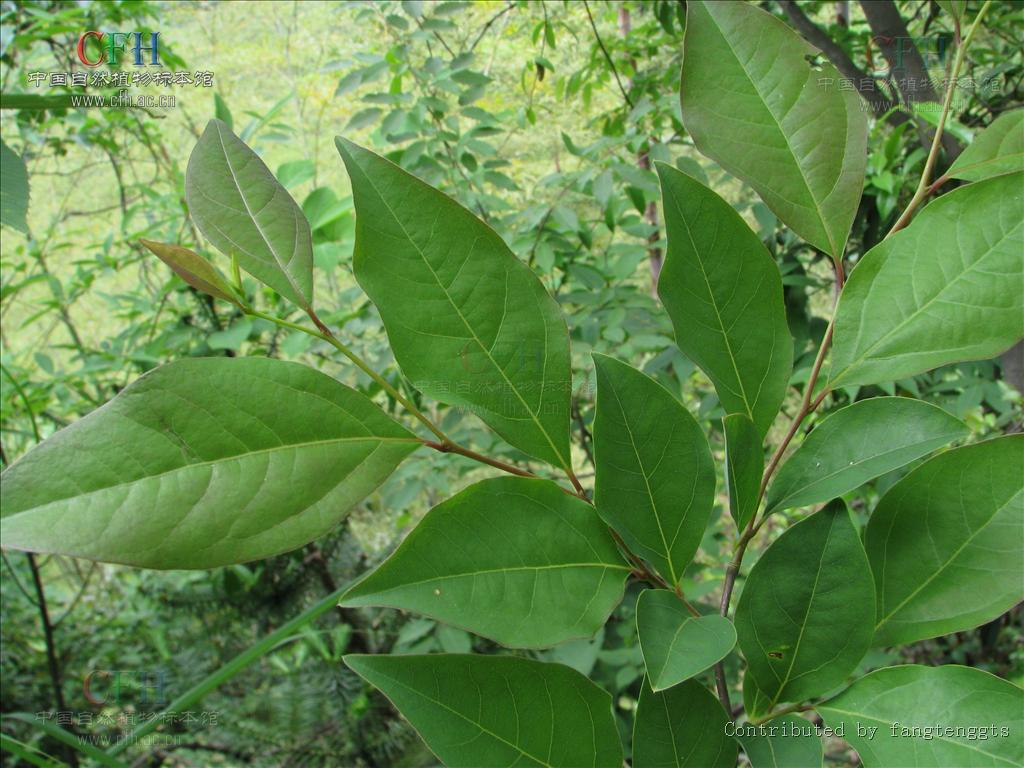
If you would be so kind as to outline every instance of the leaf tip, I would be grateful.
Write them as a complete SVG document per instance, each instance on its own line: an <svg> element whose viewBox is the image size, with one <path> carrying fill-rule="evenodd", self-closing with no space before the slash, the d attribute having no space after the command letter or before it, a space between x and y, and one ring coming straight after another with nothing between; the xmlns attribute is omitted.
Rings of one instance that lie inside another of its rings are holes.
<svg viewBox="0 0 1024 768"><path fill-rule="evenodd" d="M354 672L362 676L367 667L367 660L373 658L367 654L344 654L342 658L343 663L347 666Z"/></svg>
<svg viewBox="0 0 1024 768"><path fill-rule="evenodd" d="M349 157L353 156L355 151L362 149L359 145L344 137L339 135L335 136L335 144L340 154L344 157L349 156Z"/></svg>

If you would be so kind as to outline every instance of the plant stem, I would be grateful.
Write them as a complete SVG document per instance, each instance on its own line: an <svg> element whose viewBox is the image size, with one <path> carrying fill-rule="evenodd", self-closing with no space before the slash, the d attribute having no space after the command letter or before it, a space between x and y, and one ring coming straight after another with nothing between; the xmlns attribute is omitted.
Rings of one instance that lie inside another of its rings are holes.
<svg viewBox="0 0 1024 768"><path fill-rule="evenodd" d="M727 566L724 580L722 597L720 603L719 610L720 616L727 617L732 594L746 548L756 531L754 524L756 516L755 514L748 523L734 549L732 558ZM726 712L731 712L732 708L725 674L724 661L720 661L715 666L716 689L721 703Z"/></svg>
<svg viewBox="0 0 1024 768"><path fill-rule="evenodd" d="M651 571L639 556L634 553L628 546L616 530L609 526L609 532L628 560L632 563L635 575L661 588L670 589L668 583L657 574ZM592 504L588 499L584 498L587 503ZM677 594L680 594L677 587Z"/></svg>
<svg viewBox="0 0 1024 768"><path fill-rule="evenodd" d="M269 321L280 326L305 333L332 345L387 392L394 399L444 443L452 443L445 433L431 421L412 403L400 393L388 382L368 365L365 361L339 340L319 318L311 308L306 311L316 326L316 330L260 311L247 305L244 309L246 314Z"/></svg>
<svg viewBox="0 0 1024 768"><path fill-rule="evenodd" d="M179 712L188 710L225 682L270 651L281 641L288 638L300 629L336 606L341 596L352 584L348 583L327 595L303 612L238 655L173 701L165 708L163 712ZM155 717L145 722L108 750L109 755L118 755L156 729L163 718Z"/></svg>
<svg viewBox="0 0 1024 768"><path fill-rule="evenodd" d="M674 591L679 599L694 618L701 618L702 614L688 601L686 599L678 583L677 585L676 583Z"/></svg>
<svg viewBox="0 0 1024 768"><path fill-rule="evenodd" d="M885 238L887 238L907 226L915 211L935 188L931 183L931 175L938 157L943 132L948 116L958 77L968 48L987 11L991 4L991 0L986 1L976 16L963 43L959 46L950 71L939 120L919 183L914 195L904 211Z"/></svg>
<svg viewBox="0 0 1024 768"><path fill-rule="evenodd" d="M801 405L790 426L785 436L773 454L767 466L760 485L758 503L763 497L770 479L778 467L785 452L806 416L816 408L828 393L829 389L827 385L818 396L812 400L813 390L819 376L827 350L833 335L835 316L834 310L829 322L805 389Z"/></svg>
<svg viewBox="0 0 1024 768"><path fill-rule="evenodd" d="M456 443L431 421L411 402L375 371L361 358L337 338L312 310L306 310L317 329L310 328L260 311L250 306L244 306L244 310L247 315L269 321L279 326L305 333L330 344L340 351L361 370L377 383L436 436L440 442L423 440L424 445L443 453L455 453L518 476L534 478L540 477L529 471L499 460L491 458ZM573 494L588 502L584 488L569 466L563 468L575 491Z"/></svg>
<svg viewBox="0 0 1024 768"><path fill-rule="evenodd" d="M755 725L759 725L778 717L796 712L802 712L811 710L814 706L799 704L790 704L775 711L757 718L750 719L750 724Z"/></svg>
<svg viewBox="0 0 1024 768"><path fill-rule="evenodd" d="M439 441L422 440L424 445L442 453L454 453L520 477L541 478L533 472L485 455L461 445L452 440L364 361L339 340L311 309L307 309L307 313L317 329L313 329L260 311L246 304L243 309L248 315L266 320L280 326L305 333L328 343L335 347L360 369L378 383L398 402L438 437ZM668 588L667 583L649 569L625 544L612 530L621 547L637 563L638 572L647 580L657 586ZM562 488L566 492L593 506L583 486L569 465L562 467L574 490Z"/></svg>
<svg viewBox="0 0 1024 768"><path fill-rule="evenodd" d="M5 366L0 365L0 370L10 381L16 392L23 402L29 416L33 434L36 443L42 442L35 414L32 408L31 403L24 390L20 384L8 370Z"/></svg>
<svg viewBox="0 0 1024 768"><path fill-rule="evenodd" d="M48 669L58 714L67 710L63 692L61 672L57 656L53 628L51 623L44 589L38 565L32 552L26 553L29 564L37 597L37 603L43 628L46 654ZM65 746L65 753L72 767L78 765L77 754Z"/></svg>
<svg viewBox="0 0 1024 768"><path fill-rule="evenodd" d="M785 452L806 417L818 407L830 390L826 385L817 397L813 395L833 333L836 311L835 305L805 387L800 408L794 417L784 438L774 452L762 477L756 506L760 506L770 479L778 467ZM727 617L734 587L747 546L759 530L765 518L762 514L760 522L756 513L751 518L736 544L732 558L727 566L720 605L720 616ZM727 713L732 711L723 661L715 665L716 686L719 698ZM837 291L841 289L845 281L842 258L834 260Z"/></svg>
<svg viewBox="0 0 1024 768"><path fill-rule="evenodd" d="M568 464L564 469L566 475L576 491L577 495L584 499L589 501L586 497L586 491L571 468Z"/></svg>
<svg viewBox="0 0 1024 768"><path fill-rule="evenodd" d="M442 453L454 453L488 465L517 476L529 478L539 478L539 476L529 471L508 463L487 456L450 441L444 442L424 441L424 445Z"/></svg>
<svg viewBox="0 0 1024 768"><path fill-rule="evenodd" d="M398 402L443 442L448 443L452 442L443 431L431 421L410 401L398 392L394 387L375 371L360 357L339 340L319 318L311 308L306 312L319 330L325 340L337 349L372 379L384 388L386 392Z"/></svg>
<svg viewBox="0 0 1024 768"><path fill-rule="evenodd" d="M4 721L13 720L25 723L37 729L66 746L101 765L111 768L129 768L126 764L89 743L88 741L66 730L55 723L40 719L33 713L14 712L4 715ZM66 768L67 763L61 762L54 764ZM46 768L50 768L51 764L46 762Z"/></svg>
<svg viewBox="0 0 1024 768"><path fill-rule="evenodd" d="M906 226L916 209L926 197L946 180L944 176L932 185L931 177L937 157L945 124L948 117L956 82L964 59L965 53L991 2L987 0L976 17L963 43L958 49L949 77L940 118L917 190L908 206L886 237ZM801 405L784 438L774 452L764 472L759 491L758 506L763 498L769 481L780 464L784 454L806 417L818 407L830 390L828 385L815 398L814 391L833 334L836 315L835 306L805 387ZM737 543L731 560L727 567L720 606L720 614L727 617L732 594L746 548L761 526L755 513ZM723 663L719 662L715 667L716 685L720 701L729 713L731 708ZM837 292L841 290L845 280L841 258L835 258ZM791 705L763 719L751 721L756 724L780 715L799 710L802 705Z"/></svg>

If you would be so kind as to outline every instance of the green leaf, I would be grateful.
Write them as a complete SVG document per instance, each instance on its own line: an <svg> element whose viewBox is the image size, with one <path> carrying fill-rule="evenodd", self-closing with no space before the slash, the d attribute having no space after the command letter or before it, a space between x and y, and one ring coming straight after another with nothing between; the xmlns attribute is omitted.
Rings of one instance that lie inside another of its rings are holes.
<svg viewBox="0 0 1024 768"><path fill-rule="evenodd" d="M682 120L699 150L734 175L750 184L773 212L802 238L836 258L842 255L863 189L866 158L867 119L857 91L840 88L841 76L830 63L811 64L821 53L776 17L747 2L688 2L681 84Z"/></svg>
<svg viewBox="0 0 1024 768"><path fill-rule="evenodd" d="M751 570L737 605L735 624L740 646L748 662L747 675L753 675L757 686L770 700L769 711L780 701L799 701L825 693L844 681L868 650L873 632L871 622L875 611L872 578L861 541L844 504L838 500L788 529L768 548Z"/></svg>
<svg viewBox="0 0 1024 768"><path fill-rule="evenodd" d="M299 207L258 156L221 121L212 119L191 154L186 175L186 196L191 217L211 243L228 256L235 256L242 268L286 298L305 308L311 305L313 288L311 235L309 225Z"/></svg>
<svg viewBox="0 0 1024 768"><path fill-rule="evenodd" d="M214 99L215 118L219 120L225 124L229 130L233 130L233 119L232 114L226 102L220 94L215 91Z"/></svg>
<svg viewBox="0 0 1024 768"><path fill-rule="evenodd" d="M676 685L703 672L725 657L736 644L736 633L731 622L725 617L715 614L695 617L690 614L677 595L667 590L644 590L637 603L637 622L638 636L647 669L648 679L653 690L660 691Z"/></svg>
<svg viewBox="0 0 1024 768"><path fill-rule="evenodd" d="M404 11L409 15L415 18L421 18L424 14L424 4L422 0L402 0L401 5Z"/></svg>
<svg viewBox="0 0 1024 768"><path fill-rule="evenodd" d="M360 130L375 124L380 118L383 113L381 109L375 107L362 110L353 115L346 126L346 130L353 131Z"/></svg>
<svg viewBox="0 0 1024 768"><path fill-rule="evenodd" d="M438 401L462 407L477 415L511 444L530 455L570 470L569 421L570 382L568 329L558 307L529 268L518 260L495 232L452 199L379 156L339 137L335 141L350 175L357 213L354 269L357 280L380 311L397 362L419 390Z"/></svg>
<svg viewBox="0 0 1024 768"><path fill-rule="evenodd" d="M1024 170L1024 109L1019 108L1001 115L989 125L957 159L946 173L947 177L971 181L978 181L1000 175L1017 172Z"/></svg>
<svg viewBox="0 0 1024 768"><path fill-rule="evenodd" d="M273 120L283 109L291 99L296 95L292 92L284 95L265 112L261 115L251 112L247 112L254 117L239 134L239 139L243 142L250 141L261 130Z"/></svg>
<svg viewBox="0 0 1024 768"><path fill-rule="evenodd" d="M189 249L181 246L161 243L141 238L139 242L166 264L189 285L201 292L240 306L227 281L216 268L200 255Z"/></svg>
<svg viewBox="0 0 1024 768"><path fill-rule="evenodd" d="M312 161L308 160L298 160L281 164L278 168L277 177L279 181L284 187L289 188L297 186L314 178L316 169Z"/></svg>
<svg viewBox="0 0 1024 768"><path fill-rule="evenodd" d="M762 717L768 714L771 703L770 697L765 695L758 687L752 675L748 673L744 675L742 689L744 710L748 719Z"/></svg>
<svg viewBox="0 0 1024 768"><path fill-rule="evenodd" d="M675 586L698 549L713 507L716 480L712 456L705 435L696 421L675 397L654 380L622 362L594 353L597 380L597 401L594 425L595 465L595 502L599 515L621 535L628 546L650 563Z"/></svg>
<svg viewBox="0 0 1024 768"><path fill-rule="evenodd" d="M376 488L401 461L418 446L420 442L359 393L306 366L268 359L192 358L171 363L144 375L99 409L52 436L3 472L0 526L4 547L68 555L150 568L208 568L267 557L302 546L333 528L352 506Z"/></svg>
<svg viewBox="0 0 1024 768"><path fill-rule="evenodd" d="M383 692L410 723L442 763L450 768L480 768L484 766L502 766L564 768L621 768L623 759L609 694L569 667L512 657L464 655L395 656L348 655L343 660L354 671Z"/></svg>
<svg viewBox="0 0 1024 768"><path fill-rule="evenodd" d="M646 685L642 687L635 717L633 736L633 768L735 768L738 750L735 740L727 735L729 718L716 698L702 685L694 680L689 680L664 692L655 692Z"/></svg>
<svg viewBox="0 0 1024 768"><path fill-rule="evenodd" d="M668 241L668 251L657 289L673 323L678 347L708 374L714 384L725 411L746 414L764 436L779 410L791 372L793 347L786 320L780 272L770 254L734 209L707 187L683 173L659 162L656 167L661 180Z"/></svg>
<svg viewBox="0 0 1024 768"><path fill-rule="evenodd" d="M764 456L761 440L752 421L742 414L730 414L723 418L723 428L725 436L727 478L730 512L739 530L743 531L756 512L760 495L760 485L764 468Z"/></svg>
<svg viewBox="0 0 1024 768"><path fill-rule="evenodd" d="M1024 764L1024 691L1013 684L981 670L953 665L934 667L904 665L877 670L861 678L839 695L815 708L832 729L843 728L845 738L857 751L866 768L935 768L1019 766Z"/></svg>
<svg viewBox="0 0 1024 768"><path fill-rule="evenodd" d="M25 163L6 143L0 141L0 173L4 182L0 188L0 224L6 225L28 235L27 214L29 199L29 180Z"/></svg>
<svg viewBox="0 0 1024 768"><path fill-rule="evenodd" d="M831 385L871 384L904 378L953 362L991 358L1013 345L1024 335L1024 263L1024 174L1016 173L970 184L948 193L925 207L909 226L871 249L854 269L841 294L835 324Z"/></svg>
<svg viewBox="0 0 1024 768"><path fill-rule="evenodd" d="M355 70L347 73L340 79L333 97L336 99L356 89L362 84L363 78L363 74L361 70Z"/></svg>
<svg viewBox="0 0 1024 768"><path fill-rule="evenodd" d="M344 216L350 215L351 207L351 200L347 198L342 200L338 199L333 190L327 187L317 187L303 201L302 208L310 223L311 228L314 232L335 222Z"/></svg>
<svg viewBox="0 0 1024 768"><path fill-rule="evenodd" d="M416 612L481 635L510 647L531 648L547 647L573 638L588 637L598 630L621 599L629 570L609 533L588 504L568 494L550 481L513 477L502 477L481 481L430 510L392 556L342 597L343 606L384 606Z"/></svg>
<svg viewBox="0 0 1024 768"><path fill-rule="evenodd" d="M227 328L211 333L208 337L207 342L211 350L221 350L228 349L237 351L252 333L253 323L248 317L242 317Z"/></svg>
<svg viewBox="0 0 1024 768"><path fill-rule="evenodd" d="M801 717L793 715L785 715L758 726L746 725L737 728L737 736L752 768L821 768L823 761L823 747L815 725Z"/></svg>
<svg viewBox="0 0 1024 768"><path fill-rule="evenodd" d="M820 503L844 494L885 473L905 465L953 441L968 437L969 431L964 424L940 408L929 403L902 397L880 397L856 402L835 412L814 429L782 467L768 492L767 510L771 511Z"/></svg>
<svg viewBox="0 0 1024 768"><path fill-rule="evenodd" d="M991 440L945 452L926 462L893 486L879 503L868 524L865 542L874 577L877 597L877 624L874 645L898 645L969 629L996 618L1024 598L1024 558L1020 555L1024 534L1024 436L1016 435Z"/></svg>

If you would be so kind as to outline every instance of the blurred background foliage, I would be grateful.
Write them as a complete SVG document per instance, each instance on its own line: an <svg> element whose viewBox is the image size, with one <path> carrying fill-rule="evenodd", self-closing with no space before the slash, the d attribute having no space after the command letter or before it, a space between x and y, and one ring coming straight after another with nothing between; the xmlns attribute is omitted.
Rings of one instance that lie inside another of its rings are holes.
<svg viewBox="0 0 1024 768"><path fill-rule="evenodd" d="M184 244L212 256L187 218L182 179L189 151L208 119L217 115L256 149L304 209L313 229L318 308L323 319L410 397L419 398L394 366L380 319L352 278L353 214L347 178L332 143L338 133L367 145L453 196L493 226L554 293L569 321L574 355L573 442L581 479L593 482L589 428L593 415L592 349L612 354L654 375L703 419L721 458L721 409L709 381L673 346L671 327L653 292L665 247L653 161L669 162L712 186L743 214L780 264L796 355L793 385L805 381L832 302L828 259L802 243L748 190L695 150L680 121L677 88L686 6L670 0L308 3L288 2L4 2L0 3L2 92L53 96L84 90L31 84L30 72L81 71L74 47L86 29L160 31L163 68L214 73L213 87L173 88L174 109L3 109L3 140L27 164L31 193L26 231L2 230L0 449L5 466L48 435L107 401L133 379L162 362L186 356L263 355L303 361L365 391L394 413L384 393L319 341L237 313L195 292L139 247L139 237ZM4 551L0 710L48 719L105 744L307 606L381 560L429 507L488 471L459 457L422 453L409 460L333 534L288 556L209 572L152 572ZM337 661L345 651L402 652L497 650L465 632L394 612L337 611L312 624L206 698L193 717L164 724L155 742L128 748L135 765L430 766L434 760L382 697L369 691ZM853 262L887 232L917 184L928 138L928 93L900 93L874 29L855 2L760 3L877 84L866 95L874 112L866 188L846 257ZM969 56L969 84L958 97L945 162L1000 113L1019 105L1024 95L1024 11L1018 2L996 2ZM974 440L1022 428L1020 364L1006 358L947 367L882 389L934 401L970 424ZM643 670L632 617L635 595L630 594L598 637L533 654L577 667L612 692L626 743ZM864 667L896 662L967 663L1024 682L1020 608L987 626L894 652L872 652ZM887 2L901 16L931 76L941 79L952 23L935 2ZM721 502L684 586L691 600L714 602L733 535ZM473 418L423 402L456 440L510 461L527 462ZM3 731L26 744L75 761L37 727L5 716ZM863 521L877 499L908 467L847 499ZM249 280L261 310L286 315L289 305ZM878 390L848 389L830 397L816 417ZM852 765L856 758L839 741L828 746L829 762ZM775 431L783 429L800 398L793 389ZM779 530L771 522L754 544L762 550Z"/></svg>

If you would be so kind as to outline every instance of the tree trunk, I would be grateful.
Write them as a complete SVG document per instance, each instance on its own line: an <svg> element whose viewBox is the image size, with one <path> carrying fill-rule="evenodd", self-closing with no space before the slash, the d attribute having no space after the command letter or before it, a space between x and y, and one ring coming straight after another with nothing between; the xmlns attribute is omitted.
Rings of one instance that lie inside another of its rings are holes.
<svg viewBox="0 0 1024 768"><path fill-rule="evenodd" d="M909 107L916 103L928 102L941 103L941 97L932 85L930 74L916 42L910 35L906 24L893 0L861 0L860 4L873 34L872 40L878 47L887 61L892 77L895 81L905 104ZM963 149L950 133L944 131L942 143L947 168ZM923 144L930 144L934 132L919 119L918 124Z"/></svg>

